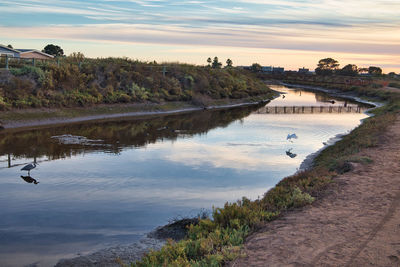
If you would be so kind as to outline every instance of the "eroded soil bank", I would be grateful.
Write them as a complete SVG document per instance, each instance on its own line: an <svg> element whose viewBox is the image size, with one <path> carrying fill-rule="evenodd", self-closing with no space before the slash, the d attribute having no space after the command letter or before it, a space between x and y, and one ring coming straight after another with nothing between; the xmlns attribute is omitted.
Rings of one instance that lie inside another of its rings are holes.
<svg viewBox="0 0 400 267"><path fill-rule="evenodd" d="M291 212L272 222L267 224L249 237L246 241L244 251L246 256L238 259L229 265L234 266L400 266L400 120L399 114L396 122L382 135L378 146L363 150L359 156L373 159L372 163L365 165L353 163L354 169L346 174L336 177L324 196L313 204L302 209Z"/></svg>

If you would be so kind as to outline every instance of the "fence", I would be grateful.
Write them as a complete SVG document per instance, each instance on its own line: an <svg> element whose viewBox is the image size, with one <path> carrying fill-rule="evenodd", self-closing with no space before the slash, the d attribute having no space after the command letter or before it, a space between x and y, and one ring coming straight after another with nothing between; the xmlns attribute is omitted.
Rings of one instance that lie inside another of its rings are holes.
<svg viewBox="0 0 400 267"><path fill-rule="evenodd" d="M20 68L27 65L41 67L45 67L52 64L59 65L60 63L60 59L56 58L57 59L49 59L43 60L45 59L27 58L20 58L10 57L6 55L1 55L0 58L0 69L19 68Z"/></svg>
<svg viewBox="0 0 400 267"><path fill-rule="evenodd" d="M362 113L369 109L368 107L363 107L355 105L350 105L346 106L266 106L253 113L260 114L307 114L330 113L339 113L337 114L346 113Z"/></svg>

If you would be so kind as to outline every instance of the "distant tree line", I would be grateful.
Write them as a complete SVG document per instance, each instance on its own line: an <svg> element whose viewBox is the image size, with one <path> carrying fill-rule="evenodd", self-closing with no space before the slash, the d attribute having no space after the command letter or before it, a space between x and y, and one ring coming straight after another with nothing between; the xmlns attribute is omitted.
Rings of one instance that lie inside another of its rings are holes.
<svg viewBox="0 0 400 267"><path fill-rule="evenodd" d="M222 68L222 64L219 60L217 56L215 56L213 60L212 60L210 56L207 60L208 66L209 67L216 69L220 69ZM233 67L233 62L232 60L228 58L226 61L226 65L225 68L228 68Z"/></svg>
<svg viewBox="0 0 400 267"><path fill-rule="evenodd" d="M318 75L330 75L337 74L347 76L356 76L360 74L368 74L374 76L378 76L382 75L382 71L381 67L371 66L367 68L358 68L356 65L352 64L348 64L343 67L344 68L339 68L340 65L337 60L336 60L332 58L326 58L319 60L317 67L314 72Z"/></svg>

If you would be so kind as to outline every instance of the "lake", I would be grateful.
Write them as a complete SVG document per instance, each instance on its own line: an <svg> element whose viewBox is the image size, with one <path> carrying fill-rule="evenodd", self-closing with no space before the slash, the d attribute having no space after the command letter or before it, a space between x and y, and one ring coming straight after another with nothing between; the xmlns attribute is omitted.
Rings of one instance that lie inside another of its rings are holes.
<svg viewBox="0 0 400 267"><path fill-rule="evenodd" d="M176 115L166 115L148 118L125 118L109 121L98 121L58 126L0 134L0 266L20 266L35 263L39 266L52 266L61 258L75 257L78 253L84 254L108 247L133 243L158 226L168 223L171 219L195 215L204 210L209 212L213 206L220 207L227 201L232 202L244 196L253 199L260 197L283 178L294 173L308 155L322 148L329 139L352 130L367 116L363 112L367 107L361 104L332 97L322 93L281 86L271 86L284 94L265 105L218 110L208 110ZM30 172L30 177L21 168L32 161L40 164ZM288 134L294 133L297 138L287 139Z"/></svg>

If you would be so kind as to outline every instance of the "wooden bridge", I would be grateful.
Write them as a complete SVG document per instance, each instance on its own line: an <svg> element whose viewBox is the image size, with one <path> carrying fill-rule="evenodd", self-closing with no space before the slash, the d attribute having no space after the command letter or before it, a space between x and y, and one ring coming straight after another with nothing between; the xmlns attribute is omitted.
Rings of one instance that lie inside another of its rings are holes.
<svg viewBox="0 0 400 267"><path fill-rule="evenodd" d="M265 106L254 112L254 114L310 114L331 113L343 114L350 113L362 113L369 109L368 107L362 107L354 105L347 106L291 106Z"/></svg>

